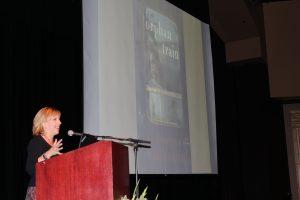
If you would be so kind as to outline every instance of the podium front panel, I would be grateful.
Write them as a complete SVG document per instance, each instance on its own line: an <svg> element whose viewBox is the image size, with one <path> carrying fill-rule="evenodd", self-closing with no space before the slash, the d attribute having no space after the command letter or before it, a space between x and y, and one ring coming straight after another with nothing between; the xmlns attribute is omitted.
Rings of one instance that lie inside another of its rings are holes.
<svg viewBox="0 0 300 200"><path fill-rule="evenodd" d="M46 161L42 162L36 164L36 172L37 200L103 200L107 200L120 199L121 196L125 195L129 196L129 171L128 148L115 142L107 141L102 141L78 149L52 158Z"/></svg>

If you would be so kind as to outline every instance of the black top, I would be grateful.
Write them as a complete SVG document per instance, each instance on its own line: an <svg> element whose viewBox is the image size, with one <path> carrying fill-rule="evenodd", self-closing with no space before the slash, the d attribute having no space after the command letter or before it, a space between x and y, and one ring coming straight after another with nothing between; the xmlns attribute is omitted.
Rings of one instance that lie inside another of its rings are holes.
<svg viewBox="0 0 300 200"><path fill-rule="evenodd" d="M51 147L40 135L38 136L34 136L30 141L27 148L27 156L26 169L27 173L31 176L28 187L29 186L35 186L35 178L36 172L35 165L38 161L38 159L40 156L51 148Z"/></svg>

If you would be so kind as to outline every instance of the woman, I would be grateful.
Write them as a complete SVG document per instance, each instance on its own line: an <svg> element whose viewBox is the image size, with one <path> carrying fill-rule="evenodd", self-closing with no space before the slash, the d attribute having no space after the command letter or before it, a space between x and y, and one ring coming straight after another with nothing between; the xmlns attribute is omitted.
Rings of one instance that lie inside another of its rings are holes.
<svg viewBox="0 0 300 200"><path fill-rule="evenodd" d="M31 177L29 183L26 196L26 200L35 200L35 165L37 162L41 162L51 158L53 156L61 154L60 150L64 149L62 148L62 140L56 141L58 140L53 137L58 134L61 123L60 118L61 114L59 110L51 107L44 107L38 111L33 120L33 126L32 130L34 136L29 143L27 149L28 153L27 157L26 170Z"/></svg>

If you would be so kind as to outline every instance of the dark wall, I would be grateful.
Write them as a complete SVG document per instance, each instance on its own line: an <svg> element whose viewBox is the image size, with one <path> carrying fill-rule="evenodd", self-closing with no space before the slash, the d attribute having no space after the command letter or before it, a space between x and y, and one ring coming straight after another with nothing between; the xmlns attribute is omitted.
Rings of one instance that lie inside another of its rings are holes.
<svg viewBox="0 0 300 200"><path fill-rule="evenodd" d="M172 4L188 13L198 19L205 23L209 24L210 20L209 13L209 4L207 0L198 2L196 2L193 0L184 0L186 1L178 0L165 0Z"/></svg>
<svg viewBox="0 0 300 200"><path fill-rule="evenodd" d="M62 111L62 125L60 137L64 137L63 135L68 128L72 128L82 130L82 118L83 113L82 106L82 39L81 16L81 5L79 1L55 1L16 1L1 4L1 47L5 51L1 60L2 79L3 83L2 98L4 102L2 106L4 121L4 130L2 133L2 142L1 147L4 153L2 158L4 167L4 199L24 199L25 190L27 186L28 178L24 167L26 156L26 146L32 135L31 129L32 125L32 120L36 112L43 106L54 106ZM65 150L71 149L74 142L69 138L64 138Z"/></svg>
<svg viewBox="0 0 300 200"><path fill-rule="evenodd" d="M212 38L215 86L217 125L218 151L219 173L220 199L232 200L247 199L251 200L268 199L273 200L286 199L290 199L290 191L285 140L282 104L270 98L268 82L267 64L259 60L246 61L242 63L229 64L225 64L224 50L224 46L216 34L212 32Z"/></svg>
<svg viewBox="0 0 300 200"><path fill-rule="evenodd" d="M2 60L3 90L4 129L1 147L3 152L4 178L4 199L24 199L28 178L24 170L26 155L26 145L31 137L31 127L34 114L43 106L49 105L58 107L62 112L62 128L60 136L64 139L65 152L76 148L77 140L64 136L68 128L81 131L83 124L82 45L81 3L77 0L66 0L36 1L13 3L6 4L1 10L2 17L1 46L5 52ZM288 199L289 187L281 104L269 98L267 69L265 64L258 61L243 63L236 65L226 65L224 45L212 30L212 41L215 83L219 175L141 175L141 189L149 185L149 197L153 197L159 193L159 199L186 199L190 197L208 200L258 200L262 199L267 200ZM201 19L208 18L208 7L206 1L200 9L207 8L206 12L195 14ZM177 0L177 6L184 5L186 11L191 10L197 11L188 0L185 5ZM134 176L131 175L131 188L134 189Z"/></svg>
<svg viewBox="0 0 300 200"><path fill-rule="evenodd" d="M300 6L300 1L279 1L281 2L263 3L264 20L267 58L268 62L270 89L270 95L275 98L293 98L299 100L300 94L300 80L299 76L300 72L300 59L299 55L300 47L300 36L299 38L300 30L299 22L300 12L299 14Z"/></svg>

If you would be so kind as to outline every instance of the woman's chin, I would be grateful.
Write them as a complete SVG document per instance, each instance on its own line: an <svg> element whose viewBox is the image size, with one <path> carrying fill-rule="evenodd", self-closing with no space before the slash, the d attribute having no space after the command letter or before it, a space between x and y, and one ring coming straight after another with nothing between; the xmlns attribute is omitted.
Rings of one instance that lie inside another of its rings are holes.
<svg viewBox="0 0 300 200"><path fill-rule="evenodd" d="M59 133L59 131L57 131L53 134L56 135L60 134Z"/></svg>

